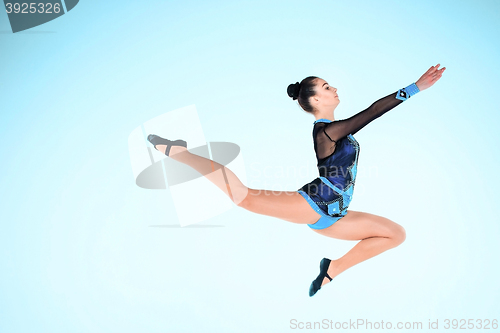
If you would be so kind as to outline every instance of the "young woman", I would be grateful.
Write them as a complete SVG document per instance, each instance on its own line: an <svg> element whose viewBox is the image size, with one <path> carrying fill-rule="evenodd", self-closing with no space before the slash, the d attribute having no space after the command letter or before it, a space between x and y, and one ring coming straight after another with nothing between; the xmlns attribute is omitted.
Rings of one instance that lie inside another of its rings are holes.
<svg viewBox="0 0 500 333"><path fill-rule="evenodd" d="M313 230L321 235L344 240L360 240L346 255L334 260L323 258L320 263L320 274L311 282L308 295L313 296L319 289L345 270L363 261L401 244L405 239L405 230L398 224L386 218L363 212L348 210L348 206L351 201L356 177L359 146L353 135L370 122L397 106L415 94L430 87L442 77L445 67L439 69L439 65L433 66L414 83L374 102L370 107L344 120L334 120L334 111L340 102L336 89L320 78L312 76L288 86L287 93L293 100L297 100L302 109L314 116L313 138L320 176L296 191L286 191L273 195L267 194L265 190L257 190L246 187L231 170L216 162L191 153L187 149L187 143L182 140L171 141L152 134L147 137L155 148L170 157L195 169L226 193L238 206L255 213L271 216L295 223L306 224ZM221 169L223 177L215 171Z"/></svg>

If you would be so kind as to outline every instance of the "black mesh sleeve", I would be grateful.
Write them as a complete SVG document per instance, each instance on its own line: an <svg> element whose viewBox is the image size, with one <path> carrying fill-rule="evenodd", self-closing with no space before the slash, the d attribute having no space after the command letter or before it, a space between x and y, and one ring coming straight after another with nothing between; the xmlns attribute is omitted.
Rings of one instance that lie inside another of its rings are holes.
<svg viewBox="0 0 500 333"><path fill-rule="evenodd" d="M350 134L354 134L369 123L403 102L402 100L396 98L397 92L395 92L374 102L370 107L346 119L332 122L327 124L324 128L324 131L331 141L335 141Z"/></svg>
<svg viewBox="0 0 500 333"><path fill-rule="evenodd" d="M320 123L322 128L319 128L316 139L317 143L317 154L318 158L324 158L330 155L335 151L336 141L350 134L354 134L369 123L403 102L404 101L396 98L398 91L391 94L378 100L366 109L344 120L340 120L325 124L326 123Z"/></svg>

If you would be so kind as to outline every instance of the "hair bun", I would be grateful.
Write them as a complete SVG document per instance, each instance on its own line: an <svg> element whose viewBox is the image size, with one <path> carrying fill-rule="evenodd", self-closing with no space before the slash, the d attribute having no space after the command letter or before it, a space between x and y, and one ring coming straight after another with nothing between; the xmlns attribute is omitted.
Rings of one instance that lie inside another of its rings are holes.
<svg viewBox="0 0 500 333"><path fill-rule="evenodd" d="M287 92L288 96L295 100L298 98L300 89L300 84L301 83L297 82L294 84L290 84L287 89Z"/></svg>

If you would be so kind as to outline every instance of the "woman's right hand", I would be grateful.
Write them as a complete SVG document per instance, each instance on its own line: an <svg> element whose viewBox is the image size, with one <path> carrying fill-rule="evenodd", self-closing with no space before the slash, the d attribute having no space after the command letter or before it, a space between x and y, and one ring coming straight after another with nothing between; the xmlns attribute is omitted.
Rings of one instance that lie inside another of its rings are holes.
<svg viewBox="0 0 500 333"><path fill-rule="evenodd" d="M437 66L432 66L427 72L422 75L416 83L416 84L420 91L422 91L430 87L441 78L442 74L446 68L446 67L439 69L440 64L435 65Z"/></svg>

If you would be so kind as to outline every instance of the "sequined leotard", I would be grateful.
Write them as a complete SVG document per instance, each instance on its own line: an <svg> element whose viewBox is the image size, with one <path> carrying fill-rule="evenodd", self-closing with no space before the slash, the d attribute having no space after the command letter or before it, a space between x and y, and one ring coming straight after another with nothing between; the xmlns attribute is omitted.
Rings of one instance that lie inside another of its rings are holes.
<svg viewBox="0 0 500 333"><path fill-rule="evenodd" d="M319 177L297 190L307 201L312 208L322 216L316 223L307 225L314 229L325 229L347 214L347 209L352 199L356 176L358 159L360 147L353 135L367 124L403 102L410 96L401 97L403 88L396 92L378 100L366 109L347 119L335 121L322 118L315 121L313 129L313 139L319 173Z"/></svg>

